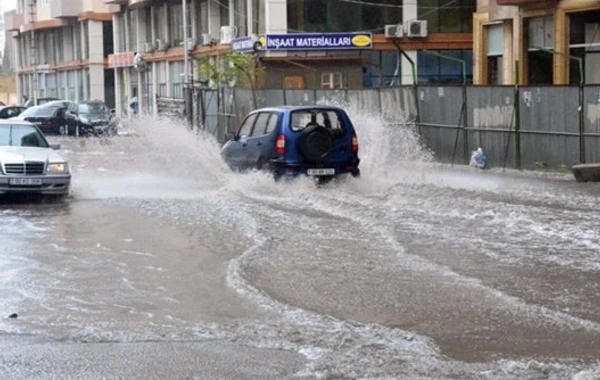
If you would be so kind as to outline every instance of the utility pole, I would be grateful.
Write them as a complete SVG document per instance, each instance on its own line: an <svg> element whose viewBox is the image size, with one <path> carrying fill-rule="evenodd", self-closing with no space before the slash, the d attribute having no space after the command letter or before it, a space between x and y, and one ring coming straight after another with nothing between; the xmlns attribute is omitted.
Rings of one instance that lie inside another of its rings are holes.
<svg viewBox="0 0 600 380"><path fill-rule="evenodd" d="M29 13L31 24L31 33L30 35L31 39L30 43L31 47L31 64L33 68L32 89L33 94L32 94L34 105L37 105L38 86L37 63L37 49L35 29L36 15L36 0L29 0L28 4L29 6Z"/></svg>
<svg viewBox="0 0 600 380"><path fill-rule="evenodd" d="M189 72L188 65L189 61L188 38L188 17L187 0L182 0L183 24L183 28L184 50L184 87L186 87L189 79Z"/></svg>
<svg viewBox="0 0 600 380"><path fill-rule="evenodd" d="M185 110L185 117L190 128L193 128L193 114L192 89L189 83L189 52L191 47L189 43L188 18L188 0L182 0L183 23L184 55L183 91Z"/></svg>

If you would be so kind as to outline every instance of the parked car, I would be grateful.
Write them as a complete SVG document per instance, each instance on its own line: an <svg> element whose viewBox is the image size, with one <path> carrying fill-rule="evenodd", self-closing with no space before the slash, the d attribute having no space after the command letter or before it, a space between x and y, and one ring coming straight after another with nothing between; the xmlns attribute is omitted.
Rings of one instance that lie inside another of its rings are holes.
<svg viewBox="0 0 600 380"><path fill-rule="evenodd" d="M106 135L113 135L117 133L117 129L118 123L114 115L104 102L96 100L73 102L67 110L66 116L69 130L69 134L75 134L78 129L80 135L91 135L95 136Z"/></svg>
<svg viewBox="0 0 600 380"><path fill-rule="evenodd" d="M19 115L26 109L25 107L17 106L0 106L0 119L8 119Z"/></svg>
<svg viewBox="0 0 600 380"><path fill-rule="evenodd" d="M228 134L228 140L222 148L221 155L233 170L245 170L252 169L267 170L274 173L275 177L306 175L325 179L344 174L350 174L355 177L360 175L358 149L358 139L353 125L347 113L339 107L325 106L283 106L279 107L258 109L247 115L236 133Z"/></svg>
<svg viewBox="0 0 600 380"><path fill-rule="evenodd" d="M16 117L11 118L11 120L21 120L30 122L39 127L44 134L56 134L63 135L67 133L67 120L65 117L66 108L58 106L48 106L45 105L41 106L36 106L28 108Z"/></svg>
<svg viewBox="0 0 600 380"><path fill-rule="evenodd" d="M29 99L25 102L24 107L27 108L42 105L51 101L59 100L59 99L52 97L45 97L43 98L39 98L38 97L37 102L33 99Z"/></svg>
<svg viewBox="0 0 600 380"><path fill-rule="evenodd" d="M16 120L0 120L0 194L7 193L36 193L46 195L66 196L69 192L71 176L68 163L56 150L60 149L60 145L50 145L41 131L34 125L28 122Z"/></svg>

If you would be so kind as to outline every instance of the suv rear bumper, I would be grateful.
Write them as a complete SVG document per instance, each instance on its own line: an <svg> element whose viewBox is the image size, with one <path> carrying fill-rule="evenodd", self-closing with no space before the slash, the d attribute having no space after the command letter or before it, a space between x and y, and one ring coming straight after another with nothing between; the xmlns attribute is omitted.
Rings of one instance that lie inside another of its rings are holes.
<svg viewBox="0 0 600 380"><path fill-rule="evenodd" d="M333 174L319 174L315 176L335 176L345 174L351 174L356 175L359 171L358 166L359 168L360 159L356 158L354 161L347 163L321 164L291 163L278 159L271 160L272 168L276 175L281 176L289 176L293 177L301 175L305 175L314 176L308 173L310 169L333 169Z"/></svg>

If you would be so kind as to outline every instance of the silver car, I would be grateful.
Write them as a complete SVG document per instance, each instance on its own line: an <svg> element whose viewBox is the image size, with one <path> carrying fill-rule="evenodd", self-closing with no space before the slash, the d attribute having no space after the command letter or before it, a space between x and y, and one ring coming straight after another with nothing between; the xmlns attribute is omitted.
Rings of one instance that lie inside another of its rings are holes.
<svg viewBox="0 0 600 380"><path fill-rule="evenodd" d="M44 195L66 196L69 192L71 176L67 162L56 150L60 149L60 145L50 145L40 130L29 122L13 120L0 120L0 194L9 193L38 193Z"/></svg>

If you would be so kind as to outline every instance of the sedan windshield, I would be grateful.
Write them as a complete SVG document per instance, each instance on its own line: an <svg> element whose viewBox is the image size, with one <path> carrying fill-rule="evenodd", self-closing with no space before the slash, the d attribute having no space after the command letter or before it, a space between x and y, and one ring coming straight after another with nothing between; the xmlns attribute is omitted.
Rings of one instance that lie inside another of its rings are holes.
<svg viewBox="0 0 600 380"><path fill-rule="evenodd" d="M47 148L49 147L46 141L36 128L25 125L0 125L0 146L34 147Z"/></svg>
<svg viewBox="0 0 600 380"><path fill-rule="evenodd" d="M102 116L110 114L108 108L104 105L100 103L82 103L84 104L79 104L78 109L79 114L84 115L89 115Z"/></svg>

